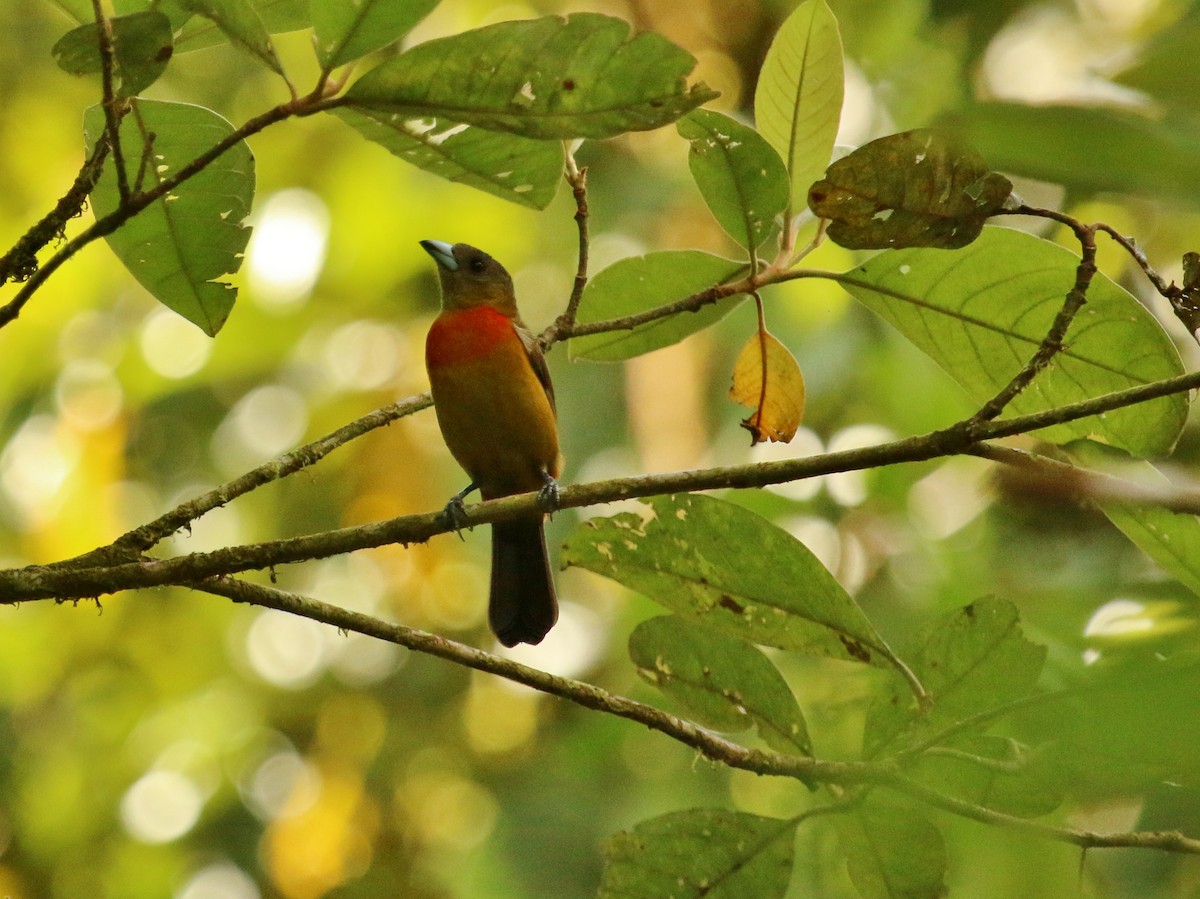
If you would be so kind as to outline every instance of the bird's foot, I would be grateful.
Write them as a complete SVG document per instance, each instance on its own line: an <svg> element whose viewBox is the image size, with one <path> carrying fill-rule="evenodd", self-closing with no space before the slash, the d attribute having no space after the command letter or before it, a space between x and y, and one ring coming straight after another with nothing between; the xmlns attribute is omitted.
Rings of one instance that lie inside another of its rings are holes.
<svg viewBox="0 0 1200 899"><path fill-rule="evenodd" d="M538 506L547 514L551 514L560 508L560 490L558 482L548 472L542 471L544 483L537 493Z"/></svg>
<svg viewBox="0 0 1200 899"><path fill-rule="evenodd" d="M475 487L473 482L461 491L453 495L444 508L443 515L451 528L459 536L460 540L465 540L461 532L466 525L466 515L464 499Z"/></svg>

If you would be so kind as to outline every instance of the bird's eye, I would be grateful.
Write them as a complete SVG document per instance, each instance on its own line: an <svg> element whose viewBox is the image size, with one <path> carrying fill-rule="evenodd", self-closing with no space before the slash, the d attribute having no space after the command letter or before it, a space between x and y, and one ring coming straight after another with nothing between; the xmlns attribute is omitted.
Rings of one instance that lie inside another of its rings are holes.
<svg viewBox="0 0 1200 899"><path fill-rule="evenodd" d="M485 269L486 265L484 260L479 257L473 257L468 264L471 271L477 273L482 273Z"/></svg>

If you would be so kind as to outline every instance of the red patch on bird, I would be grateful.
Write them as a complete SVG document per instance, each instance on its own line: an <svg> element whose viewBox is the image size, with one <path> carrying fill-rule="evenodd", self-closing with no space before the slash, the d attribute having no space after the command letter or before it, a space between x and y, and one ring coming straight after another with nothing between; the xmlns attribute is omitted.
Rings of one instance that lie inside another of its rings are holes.
<svg viewBox="0 0 1200 899"><path fill-rule="evenodd" d="M508 317L489 307L481 306L468 309L444 312L433 323L428 334L426 344L426 363L430 369L482 357L504 342L518 339L513 323Z"/></svg>

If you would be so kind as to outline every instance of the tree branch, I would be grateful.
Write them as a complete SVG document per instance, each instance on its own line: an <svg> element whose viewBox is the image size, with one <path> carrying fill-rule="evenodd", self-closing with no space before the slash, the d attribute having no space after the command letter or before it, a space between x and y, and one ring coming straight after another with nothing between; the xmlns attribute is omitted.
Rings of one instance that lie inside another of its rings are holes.
<svg viewBox="0 0 1200 899"><path fill-rule="evenodd" d="M225 577L193 584L196 589L246 603L303 616L335 627L384 640L488 674L498 676L584 707L639 723L693 749L715 762L764 776L782 776L808 783L879 787L906 794L955 815L983 823L1002 826L1086 848L1151 848L1180 853L1200 854L1200 842L1176 832L1099 833L1060 827L1010 815L943 794L907 777L893 761L835 761L748 748L703 728L691 721L581 681L554 675L437 635L391 623L298 594Z"/></svg>
<svg viewBox="0 0 1200 899"><path fill-rule="evenodd" d="M977 425L965 421L936 432L875 446L796 459L624 478L567 487L560 494L560 508L579 507L643 496L728 488L758 487L845 471L918 461L971 452L980 441L1027 432L1199 387L1200 372L1195 372L1050 410ZM441 511L395 518L376 523L276 541L236 546L162 560L150 560L95 567L36 566L0 572L0 604L37 599L71 599L93 597L122 590L185 583L212 577L336 555L390 544L420 542L451 529ZM466 508L460 525L465 527L522 517L540 509L535 492L480 503Z"/></svg>

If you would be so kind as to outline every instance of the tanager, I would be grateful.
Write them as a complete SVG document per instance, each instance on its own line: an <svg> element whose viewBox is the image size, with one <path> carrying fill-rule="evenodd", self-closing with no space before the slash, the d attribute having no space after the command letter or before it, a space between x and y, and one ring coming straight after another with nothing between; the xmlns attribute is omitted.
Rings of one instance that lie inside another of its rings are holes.
<svg viewBox="0 0 1200 899"><path fill-rule="evenodd" d="M436 260L442 293L442 311L430 328L426 343L426 363L439 425L449 450L471 479L471 484L451 499L446 511L453 521L462 512L462 499L476 487L485 500L537 490L541 507L552 511L557 504L557 480L561 468L554 392L541 348L518 314L512 279L504 267L489 255L469 245L423 239L421 246ZM493 525L489 625L504 646L539 643L557 620L558 609L543 530L544 514Z"/></svg>

